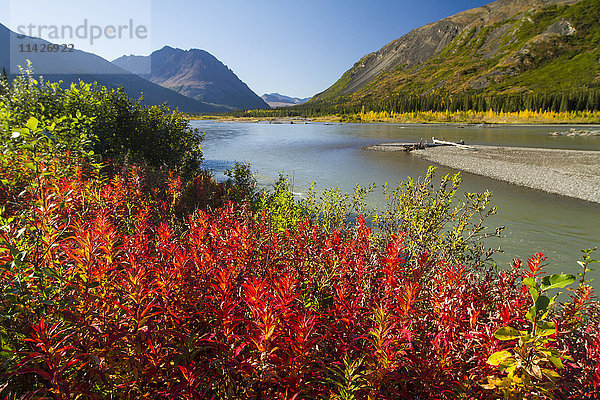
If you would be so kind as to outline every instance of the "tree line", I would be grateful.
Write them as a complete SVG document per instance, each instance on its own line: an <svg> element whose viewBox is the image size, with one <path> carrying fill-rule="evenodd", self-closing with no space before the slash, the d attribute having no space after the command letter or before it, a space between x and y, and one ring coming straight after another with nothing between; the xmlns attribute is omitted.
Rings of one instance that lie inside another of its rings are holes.
<svg viewBox="0 0 600 400"><path fill-rule="evenodd" d="M295 117L315 117L336 114L356 114L365 109L377 112L384 111L400 113L411 112L436 111L465 111L486 112L491 110L495 112L515 112L527 110L562 112L573 111L600 111L600 88L588 88L568 92L491 94L475 93L412 95L393 94L382 98L370 98L353 101L346 97L340 98L337 102L323 101L310 102L296 106L271 110L233 111L231 115L237 117Z"/></svg>

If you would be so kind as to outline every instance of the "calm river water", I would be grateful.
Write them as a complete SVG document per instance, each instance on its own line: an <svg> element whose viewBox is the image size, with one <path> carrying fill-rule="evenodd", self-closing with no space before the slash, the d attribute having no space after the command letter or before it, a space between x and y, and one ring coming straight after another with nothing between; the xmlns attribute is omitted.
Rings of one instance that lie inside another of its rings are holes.
<svg viewBox="0 0 600 400"><path fill-rule="evenodd" d="M346 192L352 192L356 184L363 186L388 183L392 188L408 176L416 178L422 175L430 164L408 153L365 151L361 147L382 142L431 140L431 136L454 141L464 139L467 144L596 150L600 150L600 137L551 137L548 132L569 130L569 126L519 127L514 126L468 127L383 124L324 124L320 123L300 124L230 123L206 121L192 121L193 126L206 133L203 146L206 167L214 170L216 178L222 179L224 170L230 168L235 161L249 162L259 183L266 186L272 184L281 172L289 176L294 185L294 192L302 196L314 180L318 190L337 187ZM500 266L505 266L515 257L525 259L535 252L542 252L548 256L548 271L578 273L576 261L581 257L581 249L600 245L600 205L532 190L463 172L461 191L481 192L487 189L493 192L492 205L497 206L499 214L488 219L487 227L506 226L503 238L489 243L490 247L501 246L505 252L494 257ZM383 199L379 190L369 199L373 204L381 206ZM594 286L598 287L600 276L600 266L590 275L595 278ZM438 176L458 171L438 166Z"/></svg>

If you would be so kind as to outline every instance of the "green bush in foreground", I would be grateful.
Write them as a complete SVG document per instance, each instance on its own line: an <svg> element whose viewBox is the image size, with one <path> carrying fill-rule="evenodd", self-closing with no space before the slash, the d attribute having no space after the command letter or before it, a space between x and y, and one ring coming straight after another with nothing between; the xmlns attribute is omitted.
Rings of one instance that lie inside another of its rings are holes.
<svg viewBox="0 0 600 400"><path fill-rule="evenodd" d="M44 126L55 124L52 134L65 150L84 149L106 159L133 162L147 165L155 169L163 167L180 169L186 176L197 171L202 162L201 141L202 137L197 130L191 127L183 115L176 111L172 111L165 105L148 107L141 105L140 100L131 100L122 89L112 90L92 84L80 82L65 89L57 83L38 81L33 77L31 65L10 83L6 81L1 82L0 99L0 139L5 142L14 130L24 126L28 119L34 116Z"/></svg>

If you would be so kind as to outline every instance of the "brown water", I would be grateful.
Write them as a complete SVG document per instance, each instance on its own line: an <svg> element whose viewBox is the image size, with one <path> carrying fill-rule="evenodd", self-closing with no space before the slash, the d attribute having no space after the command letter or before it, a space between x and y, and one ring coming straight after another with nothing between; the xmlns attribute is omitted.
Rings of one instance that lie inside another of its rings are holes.
<svg viewBox="0 0 600 400"><path fill-rule="evenodd" d="M227 123L194 120L193 125L206 133L203 145L206 167L213 169L218 179L236 161L250 162L259 182L264 185L272 184L280 172L287 174L294 182L294 191L301 197L314 180L318 190L336 186L347 192L352 192L356 184L367 186L373 183L381 185L387 182L391 187L410 176L416 178L422 175L430 164L408 153L364 151L361 147L382 142L431 140L432 136L453 141L464 140L467 144L595 150L600 150L600 137L549 137L548 132L569 130L569 126L517 127L513 126L469 127L380 124L305 124ZM576 261L580 258L582 249L600 245L600 205L541 192L462 172L463 182L462 191L481 192L487 189L493 192L492 204L498 208L499 214L489 219L487 226L506 226L503 239L488 243L492 247L501 246L505 252L495 257L499 265L504 266L515 257L526 259L535 252L542 252L548 256L548 271L578 273ZM384 203L380 191L368 200L378 207ZM438 174L455 173L456 170L438 166ZM590 275L600 282L600 266Z"/></svg>

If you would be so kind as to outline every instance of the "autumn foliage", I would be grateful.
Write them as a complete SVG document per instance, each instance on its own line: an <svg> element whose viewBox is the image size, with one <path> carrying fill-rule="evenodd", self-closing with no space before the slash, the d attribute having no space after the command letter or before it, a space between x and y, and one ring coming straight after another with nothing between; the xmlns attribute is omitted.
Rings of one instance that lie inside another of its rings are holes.
<svg viewBox="0 0 600 400"><path fill-rule="evenodd" d="M543 294L575 278L544 278L544 256L536 253L525 266L517 259L509 269L496 272L481 265L448 261L468 258L452 256L460 247L441 251L400 230L377 240L364 218L358 217L355 224L329 223L294 212L294 224L272 217L290 197L264 197L258 204L243 200L230 184L217 184L206 173L185 181L175 173L125 164L96 163L84 153L54 152L37 121L29 120L24 131L41 133L35 140L5 151L0 159L0 345L0 394L5 398L93 398L384 399L528 398L595 399L600 391L600 350L599 309L583 275L579 287L555 305ZM444 219L441 199L428 203L431 210L405 207L419 222L414 229L426 223L422 215ZM467 254L463 240L461 254Z"/></svg>
<svg viewBox="0 0 600 400"><path fill-rule="evenodd" d="M355 225L327 231L310 219L289 230L276 229L264 211L253 212L247 204L229 202L218 206L227 189L204 176L185 184L175 174L147 174L139 167L95 166L66 156L27 164L25 157L5 159L1 172L0 200L3 207L0 235L0 305L3 393L4 398L158 398L319 398L352 399L419 398L423 399L498 398L500 392L485 388L489 377L503 374L487 361L496 351L514 348L515 342L498 340L494 335L500 327L528 328L526 315L533 302L522 279L543 275L544 256L534 255L525 268L517 259L506 272L474 272L469 266L445 263L426 253L409 258L401 231L394 235L383 250L371 243L371 230L360 217ZM592 289L584 284L548 316L559 327L548 345L565 356L551 393L558 398L597 398L600 381L600 333ZM531 376L534 388L548 379L544 376ZM543 398L533 391L526 397Z"/></svg>

